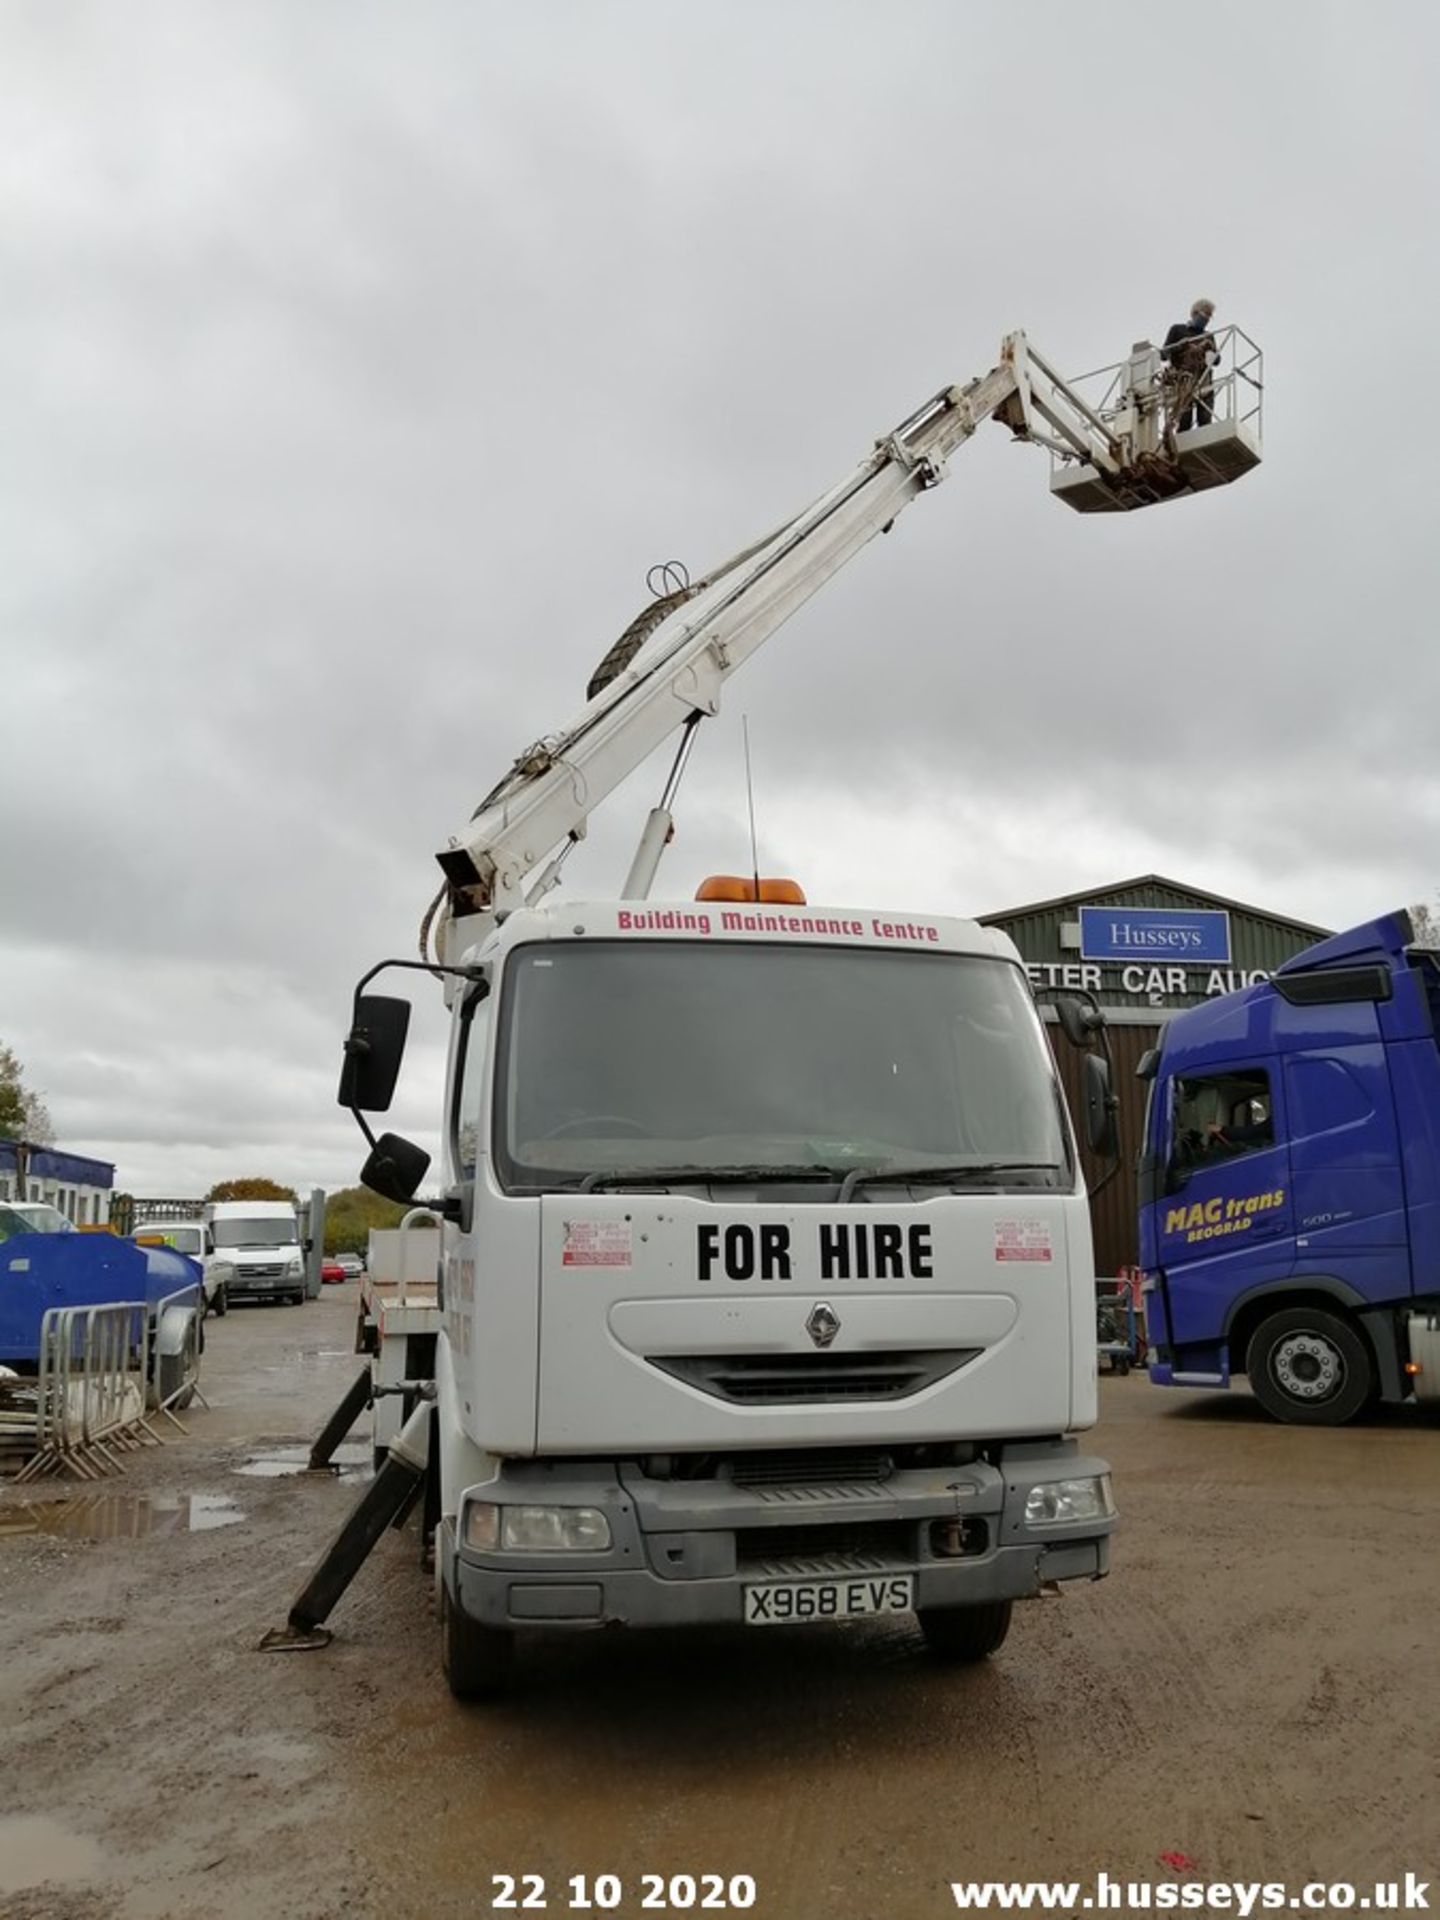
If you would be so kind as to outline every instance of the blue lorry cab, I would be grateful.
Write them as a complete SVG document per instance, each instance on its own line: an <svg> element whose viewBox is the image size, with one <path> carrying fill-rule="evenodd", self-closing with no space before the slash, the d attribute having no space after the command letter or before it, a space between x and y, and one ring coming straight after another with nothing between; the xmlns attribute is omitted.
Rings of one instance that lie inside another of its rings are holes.
<svg viewBox="0 0 1440 1920"><path fill-rule="evenodd" d="M1286 962L1269 981L1175 1014L1139 1070L1151 1083L1137 1173L1151 1379L1165 1385L1226 1387L1243 1372L1266 1411L1283 1420L1335 1425L1375 1400L1440 1399L1440 955L1418 940L1413 919L1402 911L1334 936Z"/></svg>

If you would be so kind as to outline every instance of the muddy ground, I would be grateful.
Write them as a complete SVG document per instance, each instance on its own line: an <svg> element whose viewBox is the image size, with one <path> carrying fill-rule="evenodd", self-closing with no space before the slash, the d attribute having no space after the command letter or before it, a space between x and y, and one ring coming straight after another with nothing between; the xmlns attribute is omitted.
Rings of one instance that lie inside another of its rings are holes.
<svg viewBox="0 0 1440 1920"><path fill-rule="evenodd" d="M357 1492L353 1480L242 1475L253 1455L310 1439L353 1375L353 1285L301 1308L249 1308L210 1324L205 1380L211 1407L68 1517L21 1504L77 1497L72 1485L0 1489L0 1913L7 1920L439 1920L493 1912L492 1874L543 1875L551 1914L571 1911L569 1875L618 1874L637 1914L642 1873L753 1875L764 1920L945 1915L951 1879L1173 1877L1158 1856L1184 1852L1208 1880L1371 1880L1436 1869L1440 1798L1440 1423L1395 1415L1338 1433L1271 1426L1244 1395L1162 1394L1139 1377L1103 1380L1099 1448L1113 1460L1123 1520L1110 1580L1023 1608L1004 1652L980 1671L935 1668L905 1623L684 1636L578 1636L529 1648L516 1697L499 1707L456 1708L440 1677L429 1590L413 1532L388 1536L335 1615L336 1641L324 1653L261 1654L255 1648ZM112 1534L92 1539L30 1530L43 1521Z"/></svg>

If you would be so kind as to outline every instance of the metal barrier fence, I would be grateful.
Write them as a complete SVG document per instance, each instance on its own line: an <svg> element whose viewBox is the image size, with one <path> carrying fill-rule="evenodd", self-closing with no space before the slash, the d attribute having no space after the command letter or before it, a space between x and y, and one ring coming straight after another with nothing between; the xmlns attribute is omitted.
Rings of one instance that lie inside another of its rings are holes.
<svg viewBox="0 0 1440 1920"><path fill-rule="evenodd" d="M120 1468L123 1455L161 1440L148 1415L154 1411L184 1431L174 1409L198 1396L199 1315L173 1316L167 1324L166 1311L183 1301L194 1304L197 1290L192 1286L167 1297L153 1310L143 1301L47 1310L42 1321L39 1363L33 1406L33 1453L16 1478L21 1481L64 1470L91 1481ZM26 1440L24 1415L14 1413L4 1424L4 1437L9 1445Z"/></svg>

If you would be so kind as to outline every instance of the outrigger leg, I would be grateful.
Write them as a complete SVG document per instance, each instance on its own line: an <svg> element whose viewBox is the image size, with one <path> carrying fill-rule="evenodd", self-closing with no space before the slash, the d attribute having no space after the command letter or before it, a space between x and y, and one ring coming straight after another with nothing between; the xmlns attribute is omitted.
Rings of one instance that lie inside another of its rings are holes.
<svg viewBox="0 0 1440 1920"><path fill-rule="evenodd" d="M417 1405L391 1447L386 1461L319 1560L291 1606L285 1627L269 1630L259 1644L259 1650L310 1650L327 1646L333 1635L323 1624L384 1532L412 1507L428 1474L433 1407L428 1397Z"/></svg>

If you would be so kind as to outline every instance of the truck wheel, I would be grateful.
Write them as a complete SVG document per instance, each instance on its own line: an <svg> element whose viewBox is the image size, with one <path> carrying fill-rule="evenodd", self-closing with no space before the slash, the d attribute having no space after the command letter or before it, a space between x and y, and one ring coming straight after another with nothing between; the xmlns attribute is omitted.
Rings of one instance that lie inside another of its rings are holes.
<svg viewBox="0 0 1440 1920"><path fill-rule="evenodd" d="M513 1633L477 1624L455 1606L442 1579L440 1583L441 1662L452 1696L461 1702L491 1698L502 1691L509 1674L513 1653Z"/></svg>
<svg viewBox="0 0 1440 1920"><path fill-rule="evenodd" d="M1013 1603L1009 1599L962 1606L917 1609L917 1618L930 1652L940 1659L957 1664L970 1664L982 1660L999 1649L1006 1639L1011 1621Z"/></svg>
<svg viewBox="0 0 1440 1920"><path fill-rule="evenodd" d="M228 1290L223 1283L216 1295L213 1307L213 1311L217 1317L224 1317L228 1311Z"/></svg>
<svg viewBox="0 0 1440 1920"><path fill-rule="evenodd" d="M1296 1424L1339 1425L1349 1421L1366 1405L1375 1388L1375 1368L1370 1352L1360 1333L1340 1314L1316 1307L1296 1306L1275 1313L1258 1325L1247 1349L1246 1366L1254 1394L1267 1413L1279 1421Z"/></svg>

